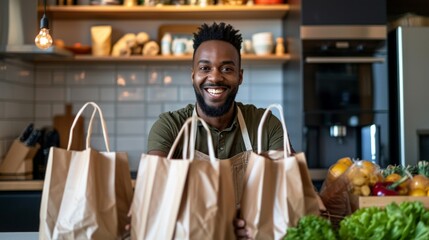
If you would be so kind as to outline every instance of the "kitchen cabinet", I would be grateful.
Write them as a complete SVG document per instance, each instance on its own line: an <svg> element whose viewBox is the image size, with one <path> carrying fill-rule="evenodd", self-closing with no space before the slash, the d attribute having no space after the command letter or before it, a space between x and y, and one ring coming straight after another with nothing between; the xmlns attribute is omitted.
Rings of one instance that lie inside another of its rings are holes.
<svg viewBox="0 0 429 240"><path fill-rule="evenodd" d="M183 20L187 21L198 20L218 19L227 20L239 20L243 21L250 20L254 21L259 19L264 20L270 19L281 20L287 17L290 7L288 4L279 4L275 5L257 5L249 6L245 5L239 6L217 5L203 7L197 6L136 6L131 7L121 6L47 6L46 13L50 22L61 21L99 21L119 22L126 25L126 21L160 21ZM63 61L68 62L72 61L85 62L91 61L100 62L137 61L142 63L155 62L163 62L167 63L180 62L191 62L192 55L184 56L144 56L96 57L89 55L75 55L74 57L70 57L58 59L43 59L38 61ZM260 64L281 63L285 63L290 60L290 55L286 53L279 56L274 54L259 56L252 54L243 54L242 59L244 63L256 63ZM43 15L43 7L39 7L39 16ZM53 30L63 32L67 30L58 28ZM114 44L113 38L111 43Z"/></svg>

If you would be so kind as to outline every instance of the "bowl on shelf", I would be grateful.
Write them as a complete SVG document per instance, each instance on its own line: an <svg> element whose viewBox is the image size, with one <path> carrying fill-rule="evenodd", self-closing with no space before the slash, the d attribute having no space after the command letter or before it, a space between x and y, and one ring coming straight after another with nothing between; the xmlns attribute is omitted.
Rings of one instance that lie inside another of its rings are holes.
<svg viewBox="0 0 429 240"><path fill-rule="evenodd" d="M265 5L274 4L282 4L286 1L282 0L254 0L254 3L257 4Z"/></svg>
<svg viewBox="0 0 429 240"><path fill-rule="evenodd" d="M273 35L271 32L259 32L261 33L256 33L252 35L252 41L253 49L256 55L264 55L271 54L273 51L274 44Z"/></svg>
<svg viewBox="0 0 429 240"><path fill-rule="evenodd" d="M72 46L64 46L64 49L68 50L74 53L75 54L91 54L91 46L79 45L74 45Z"/></svg>
<svg viewBox="0 0 429 240"><path fill-rule="evenodd" d="M255 44L253 45L253 49L256 55L267 55L272 54L274 46L272 43L264 43L262 44Z"/></svg>

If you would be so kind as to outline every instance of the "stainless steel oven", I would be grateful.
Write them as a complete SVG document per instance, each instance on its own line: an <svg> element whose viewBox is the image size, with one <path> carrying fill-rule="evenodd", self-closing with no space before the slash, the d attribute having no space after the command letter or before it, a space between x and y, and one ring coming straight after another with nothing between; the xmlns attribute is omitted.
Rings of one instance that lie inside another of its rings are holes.
<svg viewBox="0 0 429 240"><path fill-rule="evenodd" d="M302 46L304 121L304 148L311 168L327 168L339 158L346 156L374 161L382 166L388 158L387 154L388 140L388 94L386 32L383 27L356 27L331 26L327 27L319 26L301 27Z"/></svg>

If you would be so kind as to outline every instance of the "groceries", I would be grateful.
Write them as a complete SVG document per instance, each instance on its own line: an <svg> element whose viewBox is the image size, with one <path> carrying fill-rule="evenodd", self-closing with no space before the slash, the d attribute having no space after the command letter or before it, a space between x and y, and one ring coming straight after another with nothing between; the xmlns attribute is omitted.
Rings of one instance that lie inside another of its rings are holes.
<svg viewBox="0 0 429 240"><path fill-rule="evenodd" d="M338 239L340 240L345 239L349 240L358 239L387 239L391 240L400 239L429 239L429 210L425 209L422 203L417 201L407 201L409 202L395 203L395 202L388 204L383 208L379 207L371 207L360 209L340 221L338 229L330 223L328 219L317 216L308 215L301 218L299 222L298 226L288 229L284 240L295 239L300 239L304 240L309 239Z"/></svg>
<svg viewBox="0 0 429 240"><path fill-rule="evenodd" d="M376 164L366 160L358 160L352 161L351 158L346 157L340 159L329 168L328 175L324 184L326 185L339 184L334 182L342 181L346 186L348 192L358 196L394 196L398 195L421 196L429 196L429 162L424 160L420 161L414 166L410 165L405 167L401 166L396 166L390 165L384 169L382 169Z"/></svg>

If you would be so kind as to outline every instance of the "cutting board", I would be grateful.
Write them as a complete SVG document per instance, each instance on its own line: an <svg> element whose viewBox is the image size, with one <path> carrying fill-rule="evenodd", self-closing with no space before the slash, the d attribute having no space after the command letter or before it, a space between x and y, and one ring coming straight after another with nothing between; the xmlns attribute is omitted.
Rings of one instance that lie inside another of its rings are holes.
<svg viewBox="0 0 429 240"><path fill-rule="evenodd" d="M54 116L53 120L53 124L54 128L58 131L60 138L60 148L66 149L68 144L69 138L69 132L75 117L75 115L73 115L72 106L71 104L65 104L65 115L58 115ZM70 150L83 150L85 146L84 145L84 117L80 116L74 128L72 142Z"/></svg>

